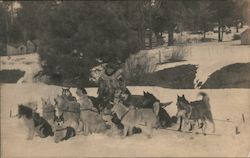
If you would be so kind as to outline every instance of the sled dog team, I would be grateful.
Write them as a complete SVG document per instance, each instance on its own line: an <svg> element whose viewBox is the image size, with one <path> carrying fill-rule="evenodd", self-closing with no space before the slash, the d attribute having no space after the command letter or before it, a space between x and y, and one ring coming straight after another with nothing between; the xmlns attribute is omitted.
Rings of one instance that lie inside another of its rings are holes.
<svg viewBox="0 0 250 158"><path fill-rule="evenodd" d="M180 119L180 125L178 130L185 132L188 130L194 134L198 128L202 128L202 132L205 136L208 120L213 126L213 132L215 132L215 126L212 115L208 95L202 91L198 94L202 96L201 100L190 102L186 99L184 95L180 96L177 95L177 100L176 104L177 108L177 112L176 116L170 117L164 107L171 104L173 102L165 103L161 103L152 93L144 92L144 96L134 96L129 93L129 91L125 92L119 89L116 90L112 102L104 104L97 98L88 96L86 90L83 88L77 88L76 93L78 96L78 100L73 96L69 89L62 88L62 95L57 95L54 99L54 104L51 103L50 98L46 99L41 98L42 102L42 116L36 112L37 106L35 103L18 104L18 117L23 119L25 124L29 130L27 139L32 140L35 134L42 138L53 136L56 143L61 141L70 139L78 134L82 134L87 135L93 133L106 133L109 135L120 134L123 138L129 135L142 132L146 134L148 138L152 137L153 128L166 128L177 122L177 119Z"/></svg>

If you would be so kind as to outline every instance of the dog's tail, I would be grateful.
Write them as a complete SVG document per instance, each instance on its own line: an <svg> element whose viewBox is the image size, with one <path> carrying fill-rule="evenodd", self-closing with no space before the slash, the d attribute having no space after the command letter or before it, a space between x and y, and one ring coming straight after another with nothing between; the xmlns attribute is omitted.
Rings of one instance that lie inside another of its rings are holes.
<svg viewBox="0 0 250 158"><path fill-rule="evenodd" d="M202 100L205 104L210 111L210 105L209 98L207 94L208 93L203 92L199 92L198 95L202 96Z"/></svg>
<svg viewBox="0 0 250 158"><path fill-rule="evenodd" d="M164 108L172 104L173 102L172 100L171 102L161 103L159 104Z"/></svg>

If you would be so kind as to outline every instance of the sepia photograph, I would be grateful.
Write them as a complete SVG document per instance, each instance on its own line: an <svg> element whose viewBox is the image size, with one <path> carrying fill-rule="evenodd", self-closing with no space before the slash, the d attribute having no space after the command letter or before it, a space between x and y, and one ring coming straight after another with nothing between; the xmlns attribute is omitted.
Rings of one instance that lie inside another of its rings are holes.
<svg viewBox="0 0 250 158"><path fill-rule="evenodd" d="M101 157L241 157L250 158L250 0L85 0L81 1L67 0L10 1L0 0L0 136L0 152L2 158Z"/></svg>

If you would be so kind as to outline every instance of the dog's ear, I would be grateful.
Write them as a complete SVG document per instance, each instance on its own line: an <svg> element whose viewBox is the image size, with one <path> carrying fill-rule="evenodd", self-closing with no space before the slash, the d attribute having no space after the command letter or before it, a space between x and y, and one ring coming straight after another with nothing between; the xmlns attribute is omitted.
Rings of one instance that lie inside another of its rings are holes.
<svg viewBox="0 0 250 158"><path fill-rule="evenodd" d="M144 90L143 92L144 96L146 94Z"/></svg>
<svg viewBox="0 0 250 158"><path fill-rule="evenodd" d="M64 121L63 112L61 112L63 113L59 116L60 120Z"/></svg>
<svg viewBox="0 0 250 158"><path fill-rule="evenodd" d="M185 98L184 94L183 93L182 98Z"/></svg>
<svg viewBox="0 0 250 158"><path fill-rule="evenodd" d="M41 97L42 104L46 104L46 100L45 102L44 98Z"/></svg>
<svg viewBox="0 0 250 158"><path fill-rule="evenodd" d="M180 97L177 93L177 97L179 100Z"/></svg>
<svg viewBox="0 0 250 158"><path fill-rule="evenodd" d="M58 116L55 116L54 119L54 121L57 121L58 120Z"/></svg>
<svg viewBox="0 0 250 158"><path fill-rule="evenodd" d="M63 86L62 90L65 91L69 90L71 88L66 87L65 89Z"/></svg>
<svg viewBox="0 0 250 158"><path fill-rule="evenodd" d="M153 105L153 110L156 115L160 114L159 113L160 107L160 103L159 102L155 102Z"/></svg>
<svg viewBox="0 0 250 158"><path fill-rule="evenodd" d="M38 109L38 106L36 102L34 102L33 112L34 111L35 113Z"/></svg>
<svg viewBox="0 0 250 158"><path fill-rule="evenodd" d="M50 97L47 98L47 103L52 103L50 101Z"/></svg>

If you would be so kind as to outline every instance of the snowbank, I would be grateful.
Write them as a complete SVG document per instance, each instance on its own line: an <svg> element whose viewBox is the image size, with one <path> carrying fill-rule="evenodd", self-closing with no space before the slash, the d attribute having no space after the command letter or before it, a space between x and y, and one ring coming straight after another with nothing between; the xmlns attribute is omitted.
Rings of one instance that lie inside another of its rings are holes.
<svg viewBox="0 0 250 158"><path fill-rule="evenodd" d="M39 55L36 53L32 54L21 55L9 56L1 56L0 59L1 70L7 70L18 69L22 71L25 71L25 73L23 77L19 79L17 83L32 83L33 81L34 76L40 71L42 70L42 69L39 62Z"/></svg>
<svg viewBox="0 0 250 158"><path fill-rule="evenodd" d="M200 81L204 84L211 74L217 70L218 70L225 66L235 63L245 63L250 62L250 46L246 46L240 45L240 41L232 41L230 42L222 42L220 43L216 42L202 43L189 45L190 52L186 59L188 61L173 63L169 63L161 65L158 65L157 69L155 70L157 71L168 68L176 67L177 66L190 64L195 65L198 67L195 80L194 79L195 88L197 88ZM168 50L167 53L169 52Z"/></svg>

